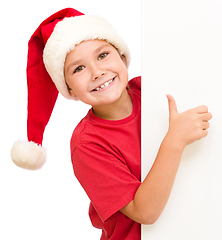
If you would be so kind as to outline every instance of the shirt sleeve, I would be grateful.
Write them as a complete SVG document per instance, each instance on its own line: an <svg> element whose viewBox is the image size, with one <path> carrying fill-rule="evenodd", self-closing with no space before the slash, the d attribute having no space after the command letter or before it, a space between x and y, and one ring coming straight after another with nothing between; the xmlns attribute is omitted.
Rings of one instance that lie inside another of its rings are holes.
<svg viewBox="0 0 222 240"><path fill-rule="evenodd" d="M115 155L112 151L109 151L102 146L93 142L88 143L82 143L78 145L75 149L72 154L72 161L75 175L87 194L91 201L94 207L101 218L104 222L123 207L133 200L136 192L141 183L131 172L126 163L119 155Z"/></svg>

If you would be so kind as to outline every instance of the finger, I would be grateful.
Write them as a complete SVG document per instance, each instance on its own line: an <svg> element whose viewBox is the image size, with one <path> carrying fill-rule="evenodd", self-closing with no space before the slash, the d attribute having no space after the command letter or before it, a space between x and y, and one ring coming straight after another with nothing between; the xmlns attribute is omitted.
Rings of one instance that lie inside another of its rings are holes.
<svg viewBox="0 0 222 240"><path fill-rule="evenodd" d="M203 130L202 133L202 138L207 136L208 135L208 131L207 130Z"/></svg>
<svg viewBox="0 0 222 240"><path fill-rule="evenodd" d="M208 121L212 119L212 114L208 112L209 113L206 113L202 114L202 120L204 121Z"/></svg>
<svg viewBox="0 0 222 240"><path fill-rule="evenodd" d="M202 129L205 130L209 128L210 126L209 122L203 122L202 125Z"/></svg>
<svg viewBox="0 0 222 240"><path fill-rule="evenodd" d="M202 106L199 106L195 108L196 112L200 114L205 113L209 112L208 111L208 107L204 105L200 105Z"/></svg>
<svg viewBox="0 0 222 240"><path fill-rule="evenodd" d="M168 93L167 97L168 101L169 111L170 116L173 114L177 114L178 112L176 102L174 98L170 95Z"/></svg>

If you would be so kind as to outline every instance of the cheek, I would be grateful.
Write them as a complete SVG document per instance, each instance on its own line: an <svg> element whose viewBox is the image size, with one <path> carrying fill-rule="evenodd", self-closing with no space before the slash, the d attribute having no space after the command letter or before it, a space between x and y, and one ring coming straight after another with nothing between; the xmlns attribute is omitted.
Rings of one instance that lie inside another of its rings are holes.
<svg viewBox="0 0 222 240"><path fill-rule="evenodd" d="M78 82L76 78L75 79L74 75L68 77L67 76L66 81L69 87L70 87L73 91L75 87L77 82Z"/></svg>
<svg viewBox="0 0 222 240"><path fill-rule="evenodd" d="M122 64L120 65L119 66L119 72L122 77L127 79L128 82L128 70L126 66L124 65L126 64Z"/></svg>
<svg viewBox="0 0 222 240"><path fill-rule="evenodd" d="M79 97L85 95L86 93L87 91L88 93L88 86L87 81L83 81L85 80L81 77L82 78L78 78L72 79L72 80L70 84L70 88L72 89L76 96L77 95Z"/></svg>
<svg viewBox="0 0 222 240"><path fill-rule="evenodd" d="M113 61L109 64L110 69L116 72L117 73L121 74L125 72L126 70L127 72L127 69L125 65L122 61L123 60L118 59Z"/></svg>

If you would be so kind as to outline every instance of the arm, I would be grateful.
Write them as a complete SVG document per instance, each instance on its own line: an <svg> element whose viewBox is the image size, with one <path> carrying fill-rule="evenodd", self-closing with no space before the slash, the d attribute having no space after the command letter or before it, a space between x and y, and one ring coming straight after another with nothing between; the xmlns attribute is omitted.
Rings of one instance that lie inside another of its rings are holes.
<svg viewBox="0 0 222 240"><path fill-rule="evenodd" d="M134 200L120 210L120 211L133 220L142 224L151 224L155 222L162 212L169 198L180 162L183 151L185 147L195 141L207 136L207 129L210 127L208 122L212 117L211 113L208 113L208 110L206 106L200 106L182 113L178 113L176 103L172 96L167 95L169 106L169 129L161 145L152 168L136 192Z"/></svg>

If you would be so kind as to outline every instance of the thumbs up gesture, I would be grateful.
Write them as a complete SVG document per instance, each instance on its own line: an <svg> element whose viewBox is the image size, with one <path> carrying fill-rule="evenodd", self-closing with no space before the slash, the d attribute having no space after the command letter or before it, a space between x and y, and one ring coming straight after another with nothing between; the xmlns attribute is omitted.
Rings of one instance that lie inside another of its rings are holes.
<svg viewBox="0 0 222 240"><path fill-rule="evenodd" d="M203 105L204 106L199 106L181 113L178 112L176 102L174 98L170 95L167 95L168 102L169 108L169 126L168 135L172 137L172 139L182 146L184 148L188 145L202 138L207 136L208 132L207 129L208 129L210 125L208 121L212 118L212 114L209 112L207 107Z"/></svg>

